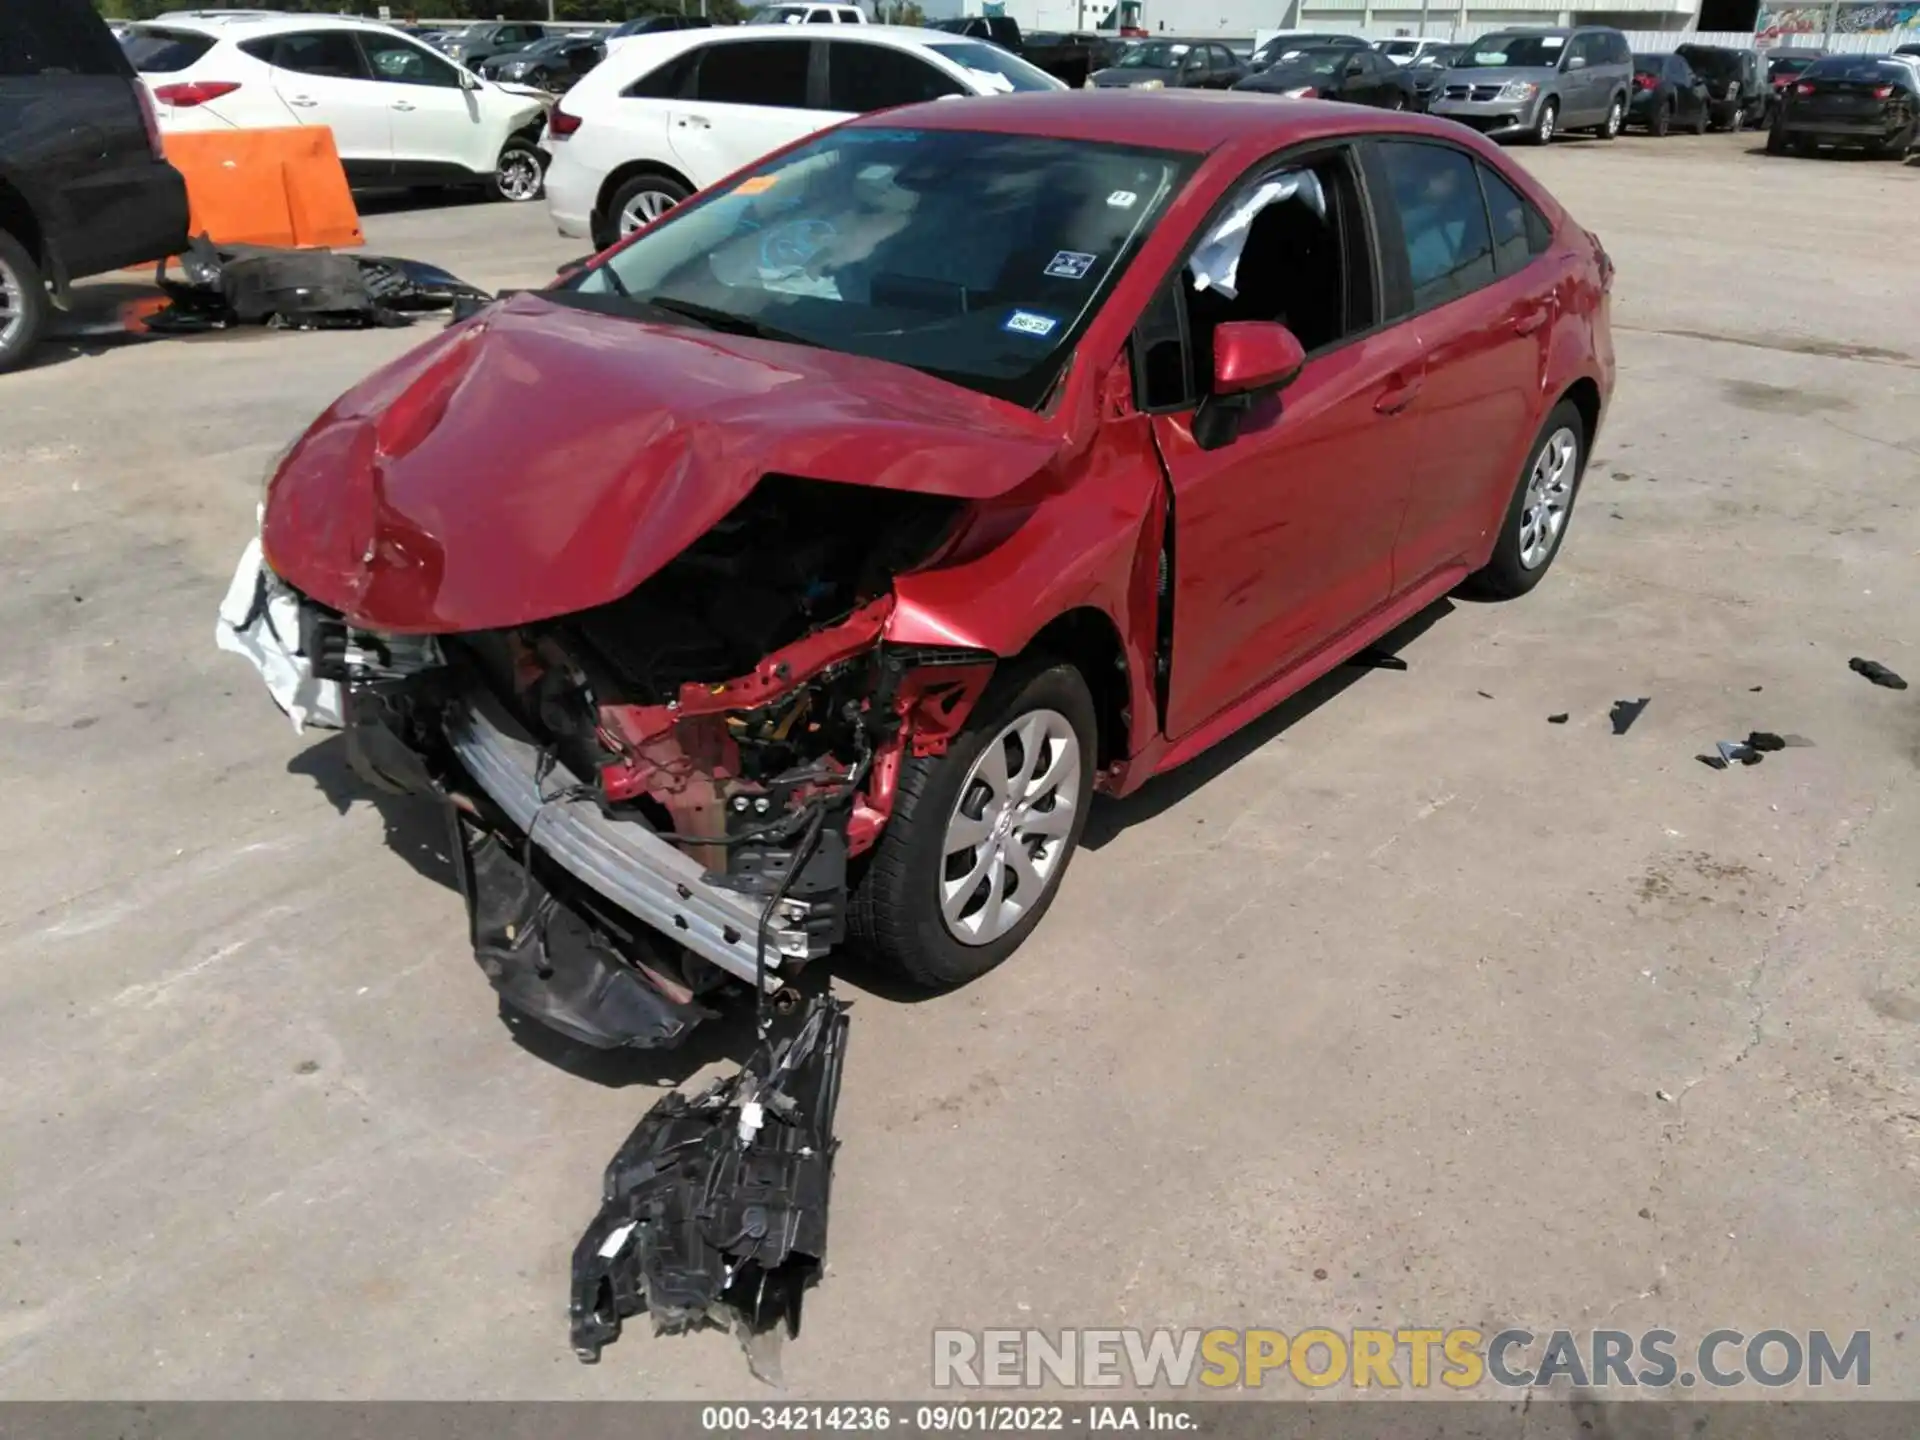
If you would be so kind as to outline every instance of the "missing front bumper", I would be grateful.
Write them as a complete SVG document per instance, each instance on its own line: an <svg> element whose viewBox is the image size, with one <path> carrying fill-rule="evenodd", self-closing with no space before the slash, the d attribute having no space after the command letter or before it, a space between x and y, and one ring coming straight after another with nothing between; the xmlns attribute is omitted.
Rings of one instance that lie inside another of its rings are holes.
<svg viewBox="0 0 1920 1440"><path fill-rule="evenodd" d="M544 854L594 892L711 964L751 985L756 980L756 948L765 900L711 884L702 866L634 818L610 819L595 801L578 797L579 777L554 764L542 789L540 750L489 696L472 696L449 705L444 728L456 758L492 802ZM779 900L767 928L765 988L776 991L792 971L827 952L837 935L837 909L791 898Z"/></svg>

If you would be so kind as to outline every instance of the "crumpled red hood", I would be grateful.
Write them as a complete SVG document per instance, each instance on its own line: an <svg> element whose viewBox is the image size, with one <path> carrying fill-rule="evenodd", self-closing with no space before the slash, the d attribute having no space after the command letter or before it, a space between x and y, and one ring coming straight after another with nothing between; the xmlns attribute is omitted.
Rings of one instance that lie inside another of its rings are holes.
<svg viewBox="0 0 1920 1440"><path fill-rule="evenodd" d="M268 493L262 541L271 567L295 586L367 628L396 632L445 633L513 626L589 608L623 596L709 529L770 473L970 499L987 499L1017 487L1047 464L1061 444L1035 415L902 367L842 354L587 313L525 294L431 341L348 392L317 421L283 463Z"/></svg>

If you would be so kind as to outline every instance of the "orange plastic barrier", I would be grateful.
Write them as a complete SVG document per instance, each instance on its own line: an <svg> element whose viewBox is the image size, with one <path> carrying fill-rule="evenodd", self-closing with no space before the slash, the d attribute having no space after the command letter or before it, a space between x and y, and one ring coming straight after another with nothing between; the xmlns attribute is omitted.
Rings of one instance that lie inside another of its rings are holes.
<svg viewBox="0 0 1920 1440"><path fill-rule="evenodd" d="M169 133L164 139L166 157L185 179L191 213L190 234L207 234L216 245L342 248L365 244L359 218L330 130L323 126Z"/></svg>

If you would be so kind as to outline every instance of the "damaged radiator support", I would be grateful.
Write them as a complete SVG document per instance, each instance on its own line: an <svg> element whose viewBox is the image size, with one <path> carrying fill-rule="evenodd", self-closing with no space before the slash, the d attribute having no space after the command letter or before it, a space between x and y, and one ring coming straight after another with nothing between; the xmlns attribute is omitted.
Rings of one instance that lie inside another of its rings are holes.
<svg viewBox="0 0 1920 1440"><path fill-rule="evenodd" d="M743 1069L692 1099L671 1092L650 1110L612 1159L605 1174L601 1210L576 1246L572 1262L571 1335L576 1356L590 1364L619 1335L623 1319L646 1312L660 1333L710 1326L734 1329L761 1379L776 1380L778 1331L798 1335L802 1294L819 1279L825 1254L836 1111L848 1029L847 1005L823 994L812 999L798 1019L777 1020Z"/></svg>

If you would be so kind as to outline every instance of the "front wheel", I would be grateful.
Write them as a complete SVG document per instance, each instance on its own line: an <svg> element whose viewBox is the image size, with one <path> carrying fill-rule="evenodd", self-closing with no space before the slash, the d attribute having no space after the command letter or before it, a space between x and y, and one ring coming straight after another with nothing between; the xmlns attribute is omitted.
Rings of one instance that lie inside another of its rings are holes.
<svg viewBox="0 0 1920 1440"><path fill-rule="evenodd" d="M1730 85L1727 98L1730 111L1725 128L1732 133L1737 133L1744 129L1746 119L1747 101L1742 95L1740 85L1735 82Z"/></svg>
<svg viewBox="0 0 1920 1440"><path fill-rule="evenodd" d="M22 245L4 230L0 230L0 373L15 368L24 362L37 343L48 319L49 297L38 267Z"/></svg>
<svg viewBox="0 0 1920 1440"><path fill-rule="evenodd" d="M1657 138L1664 138L1670 132L1673 109L1671 103L1659 105L1649 123L1650 133Z"/></svg>
<svg viewBox="0 0 1920 1440"><path fill-rule="evenodd" d="M1487 565L1468 579L1464 589L1483 598L1502 599L1524 595L1540 582L1555 559L1570 519L1584 466L1587 440L1584 420L1575 404L1564 400L1550 413L1527 459L1502 522L1501 530Z"/></svg>
<svg viewBox="0 0 1920 1440"><path fill-rule="evenodd" d="M1544 146L1550 143L1554 137L1557 127L1558 101L1550 98L1543 103L1534 128L1528 135L1530 143Z"/></svg>
<svg viewBox="0 0 1920 1440"><path fill-rule="evenodd" d="M1697 136L1703 136L1708 132L1710 121L1710 111L1703 101L1696 112L1693 123L1693 133Z"/></svg>
<svg viewBox="0 0 1920 1440"><path fill-rule="evenodd" d="M508 143L501 154L494 177L495 193L502 199L516 204L539 199L544 192L545 160L538 147L525 141L515 140Z"/></svg>
<svg viewBox="0 0 1920 1440"><path fill-rule="evenodd" d="M995 678L964 729L942 756L909 758L901 764L891 816L853 891L850 920L854 938L894 971L918 986L939 990L972 981L1004 961L1033 931L1051 903L1084 830L1096 766L1097 722L1088 684L1075 667L1037 659L1011 665Z"/></svg>

